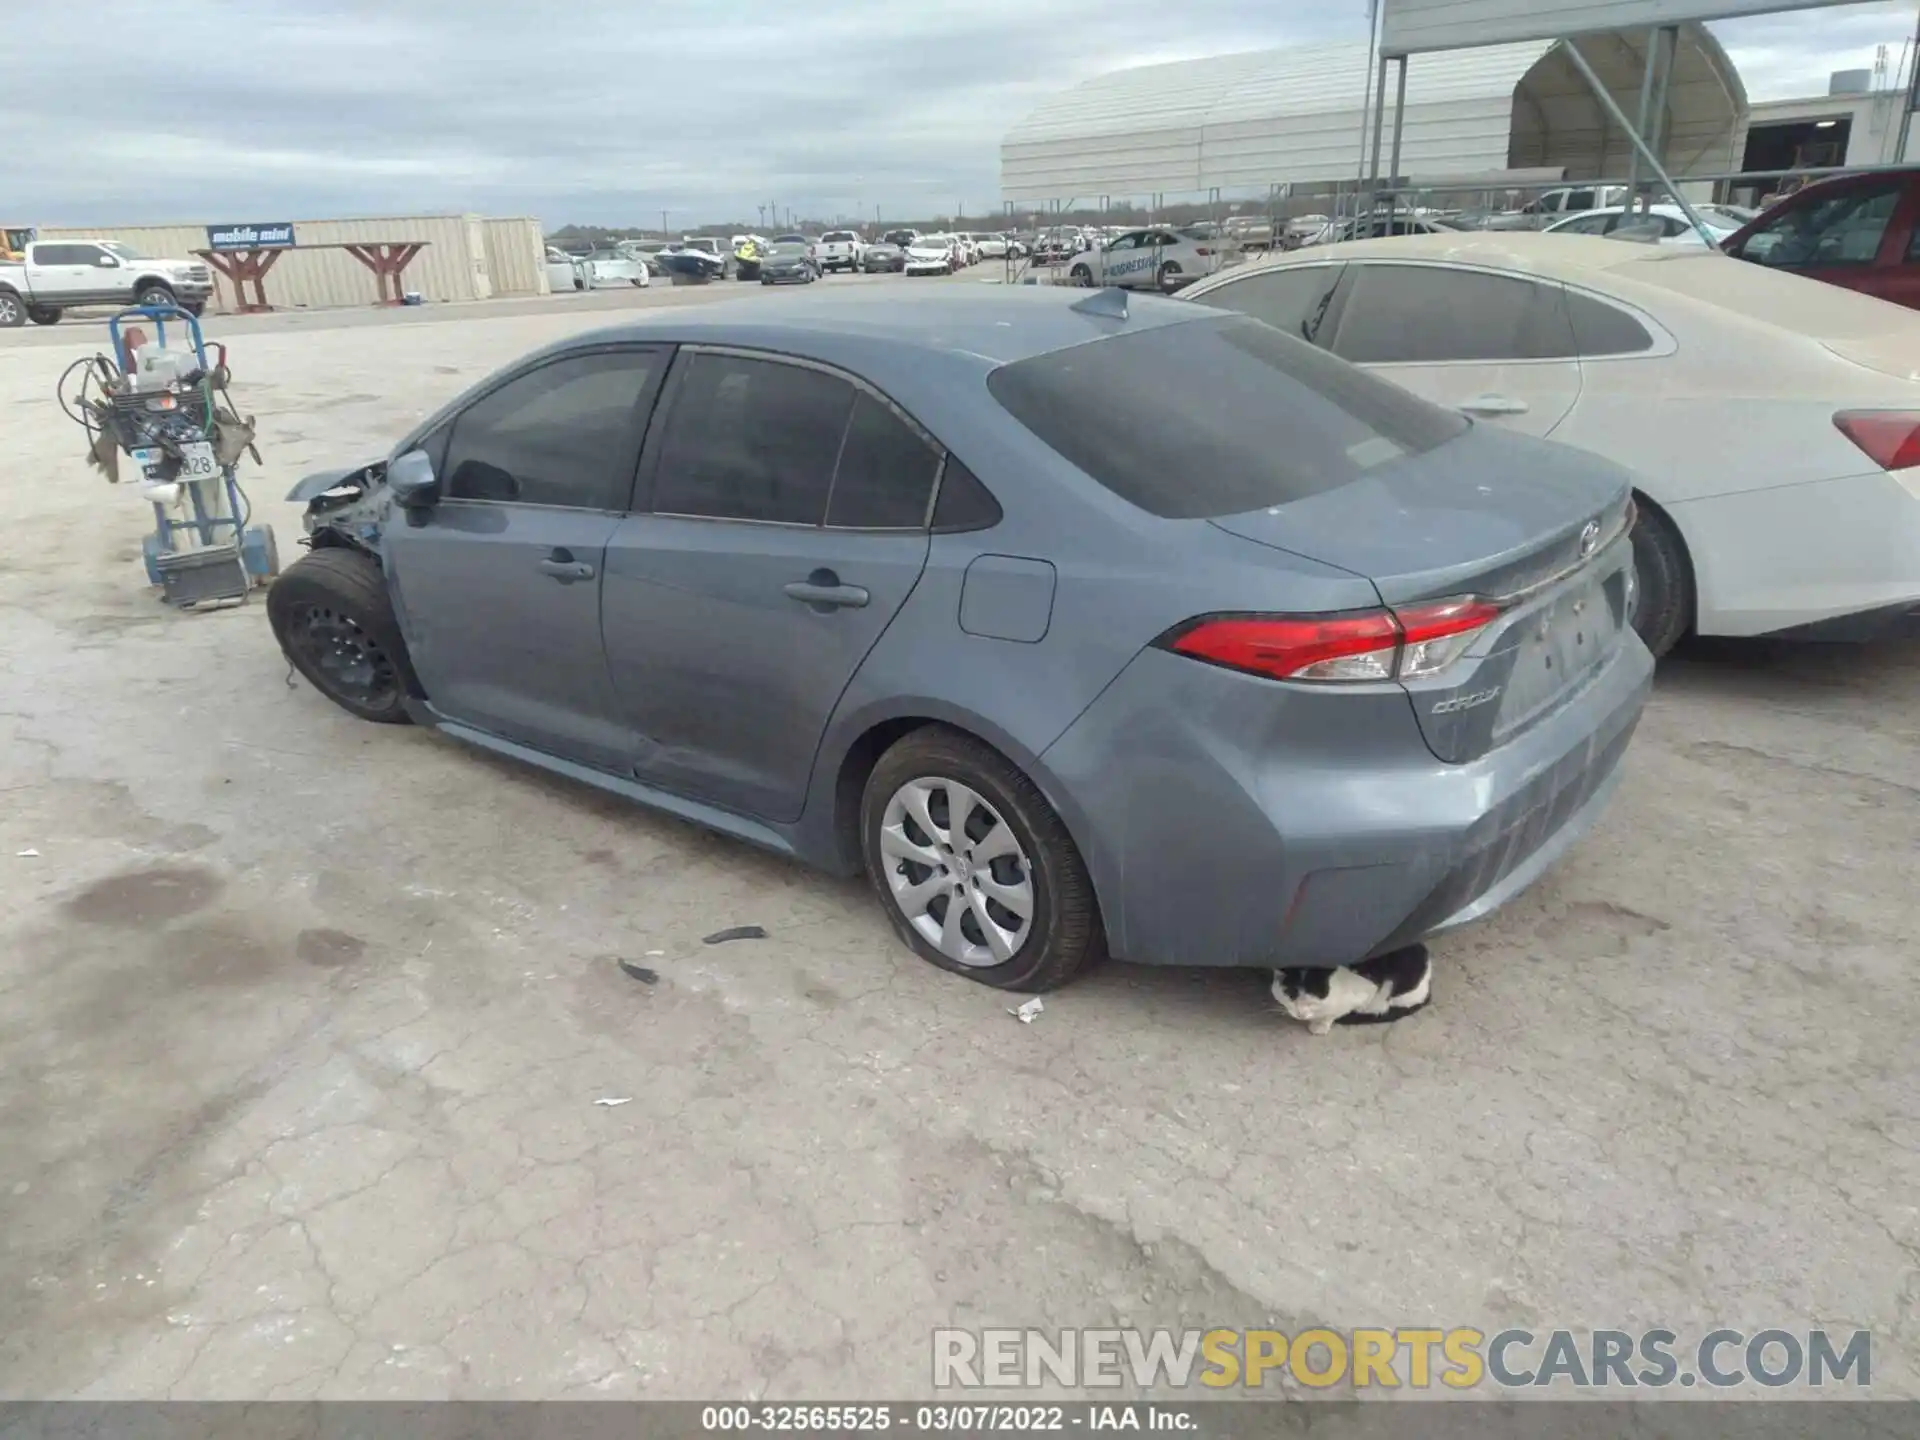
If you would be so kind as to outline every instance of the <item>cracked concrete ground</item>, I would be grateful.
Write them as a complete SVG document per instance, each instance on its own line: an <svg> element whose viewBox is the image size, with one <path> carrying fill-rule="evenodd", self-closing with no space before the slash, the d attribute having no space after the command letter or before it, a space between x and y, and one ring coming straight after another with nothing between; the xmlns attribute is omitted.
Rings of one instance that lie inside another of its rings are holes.
<svg viewBox="0 0 1920 1440"><path fill-rule="evenodd" d="M1410 1022L1315 1039L1274 1015L1257 974L1106 967L1016 1024L1003 996L932 970L896 944L864 891L423 733L362 725L286 676L261 607L182 617L152 599L137 560L145 509L89 471L51 393L61 367L102 341L95 326L0 340L0 522L0 1393L13 1397L915 1397L930 1391L928 1330L938 1324L1385 1325L1872 1329L1876 1396L1920 1396L1915 849L1920 822L1920 648L1699 647L1666 666L1611 814L1557 872L1494 920L1437 945L1437 1004ZM239 397L258 414L267 466L247 483L291 562L300 526L280 496L303 471L380 452L419 413L501 361L626 305L700 302L713 292L662 291L605 302L376 317L303 315L228 322ZM771 938L708 948L705 933L759 923ZM651 987L622 974L616 956L656 969Z"/></svg>

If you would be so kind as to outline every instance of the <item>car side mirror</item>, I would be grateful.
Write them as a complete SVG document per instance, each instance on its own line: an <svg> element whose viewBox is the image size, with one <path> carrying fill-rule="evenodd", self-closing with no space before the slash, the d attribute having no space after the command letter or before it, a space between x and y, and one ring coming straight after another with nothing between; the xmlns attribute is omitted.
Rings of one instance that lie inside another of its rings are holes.
<svg viewBox="0 0 1920 1440"><path fill-rule="evenodd" d="M430 457L422 450L412 450L394 459L387 468L386 483L395 504L406 510L426 509L436 505L440 497L440 484Z"/></svg>
<svg viewBox="0 0 1920 1440"><path fill-rule="evenodd" d="M102 255L96 259L95 263L97 268L118 268L121 262L111 255Z"/></svg>

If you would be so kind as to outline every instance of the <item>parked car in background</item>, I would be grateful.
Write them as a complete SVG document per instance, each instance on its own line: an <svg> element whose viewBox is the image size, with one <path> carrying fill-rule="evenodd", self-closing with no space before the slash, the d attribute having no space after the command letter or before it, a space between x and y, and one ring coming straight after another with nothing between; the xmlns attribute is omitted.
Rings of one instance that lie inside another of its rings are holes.
<svg viewBox="0 0 1920 1440"><path fill-rule="evenodd" d="M1118 237L1071 257L1067 274L1075 283L1088 286L1120 286L1171 291L1211 273L1218 268L1229 251L1223 241L1202 241L1178 231L1155 228L1124 232Z"/></svg>
<svg viewBox="0 0 1920 1440"><path fill-rule="evenodd" d="M767 249L760 262L759 279L763 285L787 284L791 283L808 284L821 278L822 268L810 245L805 241L782 240L776 239Z"/></svg>
<svg viewBox="0 0 1920 1440"><path fill-rule="evenodd" d="M0 327L56 324L66 309L82 306L178 305L198 315L214 294L210 267L197 260L151 259L124 243L106 239L30 240L18 261L0 262Z"/></svg>
<svg viewBox="0 0 1920 1440"><path fill-rule="evenodd" d="M644 262L619 247L593 249L580 263L580 271L587 289L633 287L644 288L651 283L651 272Z"/></svg>
<svg viewBox="0 0 1920 1440"><path fill-rule="evenodd" d="M1009 242L1005 236L994 234L987 234L976 237L975 245L982 260L1007 258L1009 253Z"/></svg>
<svg viewBox="0 0 1920 1440"><path fill-rule="evenodd" d="M1330 222L1319 234L1304 241L1303 246L1344 243L1359 239L1376 239L1402 236L1459 233L1457 225L1437 217L1412 214L1382 212L1361 220L1351 218Z"/></svg>
<svg viewBox="0 0 1920 1440"><path fill-rule="evenodd" d="M903 251L919 238L919 231L911 229L895 229L886 232L882 238L887 243L900 247Z"/></svg>
<svg viewBox="0 0 1920 1440"><path fill-rule="evenodd" d="M580 271L578 259L557 247L547 246L545 256L545 269L550 291L554 293L567 293L585 288L585 280Z"/></svg>
<svg viewBox="0 0 1920 1440"><path fill-rule="evenodd" d="M1563 441L1617 461L1637 475L1635 627L1657 655L1688 633L1848 639L1917 624L1920 604L1920 315L1706 250L1511 232L1365 241L1242 267L1186 292L1192 301L1248 313L1494 428Z"/></svg>
<svg viewBox="0 0 1920 1440"><path fill-rule="evenodd" d="M1485 228L1492 230L1540 230L1569 214L1624 205L1630 197L1626 186L1609 186L1577 185L1550 189L1541 193L1514 210L1488 217Z"/></svg>
<svg viewBox="0 0 1920 1440"><path fill-rule="evenodd" d="M1629 581L1628 477L1604 460L1468 422L1247 318L1149 298L1121 325L1065 288L954 286L931 292L860 286L835 300L661 308L638 323L572 337L512 363L422 423L383 460L296 486L312 548L268 590L268 620L291 665L341 708L369 720L417 723L843 875L863 873L901 941L929 963L1003 990L1056 988L1099 959L1210 966L1340 966L1481 917L1525 889L1592 825L1607 803L1649 690L1651 661L1619 617Z"/></svg>
<svg viewBox="0 0 1920 1440"><path fill-rule="evenodd" d="M1896 171L1838 176L1808 184L1730 235L1721 248L1741 260L1880 298L1902 306L1920 308L1920 166Z"/></svg>
<svg viewBox="0 0 1920 1440"><path fill-rule="evenodd" d="M898 245L883 241L865 247L862 257L861 268L866 273L898 273L906 268L907 252Z"/></svg>
<svg viewBox="0 0 1920 1440"><path fill-rule="evenodd" d="M834 230L823 233L815 248L815 256L823 273L842 269L850 273L860 270L866 244L856 232L849 230Z"/></svg>
<svg viewBox="0 0 1920 1440"><path fill-rule="evenodd" d="M904 272L909 275L950 274L957 269L954 244L947 236L932 235L917 237L905 250Z"/></svg>
<svg viewBox="0 0 1920 1440"><path fill-rule="evenodd" d="M1645 209L1616 206L1579 213L1551 223L1543 233L1593 235L1696 247L1708 244L1680 206L1662 202ZM1740 227L1736 221L1711 207L1695 207L1708 229L1713 244L1718 247Z"/></svg>

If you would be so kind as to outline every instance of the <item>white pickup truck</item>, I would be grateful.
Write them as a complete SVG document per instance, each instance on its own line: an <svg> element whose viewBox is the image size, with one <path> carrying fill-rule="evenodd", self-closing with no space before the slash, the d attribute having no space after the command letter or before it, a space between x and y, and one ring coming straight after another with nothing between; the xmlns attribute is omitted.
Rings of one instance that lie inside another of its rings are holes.
<svg viewBox="0 0 1920 1440"><path fill-rule="evenodd" d="M840 268L855 274L861 267L865 252L865 243L856 232L849 230L826 231L814 245L814 257L823 274Z"/></svg>
<svg viewBox="0 0 1920 1440"><path fill-rule="evenodd" d="M198 315L215 291L209 267L198 261L148 258L120 242L101 239L31 241L20 261L0 262L0 327L18 327L30 320L43 326L57 323L65 309L88 305L178 305Z"/></svg>

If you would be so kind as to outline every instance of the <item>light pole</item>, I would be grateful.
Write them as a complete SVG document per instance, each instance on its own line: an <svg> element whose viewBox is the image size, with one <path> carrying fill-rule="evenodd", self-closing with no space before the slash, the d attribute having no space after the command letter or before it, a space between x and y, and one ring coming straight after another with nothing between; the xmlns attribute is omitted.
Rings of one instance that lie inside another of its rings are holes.
<svg viewBox="0 0 1920 1440"><path fill-rule="evenodd" d="M662 223L661 229L662 239L665 240L669 238L668 221L669 210L663 209L661 213Z"/></svg>

